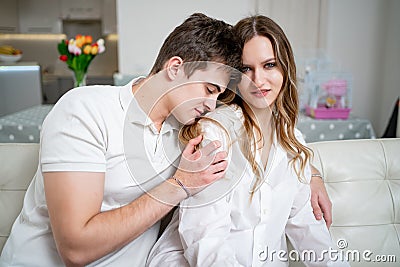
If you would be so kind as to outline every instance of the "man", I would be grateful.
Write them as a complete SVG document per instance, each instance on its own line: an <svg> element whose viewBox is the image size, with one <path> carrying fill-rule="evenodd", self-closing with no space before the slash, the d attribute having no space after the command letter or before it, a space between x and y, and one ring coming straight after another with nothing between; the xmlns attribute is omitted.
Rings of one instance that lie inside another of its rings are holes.
<svg viewBox="0 0 400 267"><path fill-rule="evenodd" d="M223 176L227 165L225 152L211 153L221 145L216 141L196 152L195 147L201 142L202 136L192 139L183 151L181 160L176 153L180 149L177 139L180 124L193 123L195 118L215 108L217 97L225 90L232 72L222 65L238 67L240 63L240 50L234 40L230 25L201 14L193 14L172 32L165 41L148 77L134 80L124 87L102 86L81 87L71 90L59 100L44 122L42 131L39 168L26 194L22 211L15 222L10 236L1 254L1 264L8 266L84 266L144 266L147 255L157 238L159 227L158 221L182 200L196 193L206 186ZM186 65L185 62L201 62ZM174 163L180 164L176 170Z"/></svg>

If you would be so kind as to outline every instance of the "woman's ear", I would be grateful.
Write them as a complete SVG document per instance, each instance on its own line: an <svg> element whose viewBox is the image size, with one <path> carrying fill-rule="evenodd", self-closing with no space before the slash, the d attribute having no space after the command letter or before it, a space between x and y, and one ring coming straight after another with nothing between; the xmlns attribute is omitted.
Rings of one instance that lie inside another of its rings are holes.
<svg viewBox="0 0 400 267"><path fill-rule="evenodd" d="M183 64L183 59L177 56L173 56L175 57L171 57L166 64L166 71L168 76L171 80L175 80L179 73L180 69L180 68Z"/></svg>

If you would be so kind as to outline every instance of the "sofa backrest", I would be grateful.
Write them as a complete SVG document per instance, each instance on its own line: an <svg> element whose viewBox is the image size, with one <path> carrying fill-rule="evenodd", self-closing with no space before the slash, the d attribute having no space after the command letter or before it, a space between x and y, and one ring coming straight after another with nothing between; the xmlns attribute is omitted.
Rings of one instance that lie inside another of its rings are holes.
<svg viewBox="0 0 400 267"><path fill-rule="evenodd" d="M327 190L333 205L333 221L330 231L335 244L344 249L334 248L349 255L351 266L395 266L399 266L400 260L400 138L395 139L353 140L314 143L309 145L314 150L314 165L322 172Z"/></svg>
<svg viewBox="0 0 400 267"><path fill-rule="evenodd" d="M0 143L0 215L0 253L10 232L13 223L21 210L24 196L29 184L35 173L38 166L39 144L33 143L20 144L18 143Z"/></svg>

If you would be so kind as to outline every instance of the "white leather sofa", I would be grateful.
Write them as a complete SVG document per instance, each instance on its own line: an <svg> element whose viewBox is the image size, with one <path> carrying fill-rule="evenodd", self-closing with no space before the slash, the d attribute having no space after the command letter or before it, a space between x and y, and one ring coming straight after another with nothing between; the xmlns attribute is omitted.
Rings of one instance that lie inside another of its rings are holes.
<svg viewBox="0 0 400 267"><path fill-rule="evenodd" d="M330 231L336 247L333 247L332 257L342 254L349 257L350 266L400 266L400 138L394 139L378 139L334 141L312 143L308 145L314 150L314 158L313 163L323 174L327 190L333 204L333 221ZM289 266L305 266L297 262Z"/></svg>
<svg viewBox="0 0 400 267"><path fill-rule="evenodd" d="M321 171L324 177L327 189L333 204L333 223L330 230L335 243L344 248L334 247L331 253L333 257L340 254L349 255L351 266L400 266L400 138L392 139L358 140L319 142L310 144L315 153L314 163ZM0 145L0 252L11 228L13 222L21 209L24 193L37 168L38 156L38 144L9 144L5 143ZM290 266L300 266L299 262L292 262Z"/></svg>

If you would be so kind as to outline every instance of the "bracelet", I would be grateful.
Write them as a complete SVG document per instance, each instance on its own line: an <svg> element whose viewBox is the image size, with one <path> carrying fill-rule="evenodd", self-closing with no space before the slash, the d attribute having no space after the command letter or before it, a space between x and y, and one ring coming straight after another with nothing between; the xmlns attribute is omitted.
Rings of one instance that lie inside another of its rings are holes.
<svg viewBox="0 0 400 267"><path fill-rule="evenodd" d="M321 174L315 173L316 174L311 174L311 177L318 177L322 179L323 181L323 176Z"/></svg>
<svg viewBox="0 0 400 267"><path fill-rule="evenodd" d="M173 175L172 177L178 184L186 193L187 194L187 198L191 197L192 196L191 194L185 185L177 178Z"/></svg>

